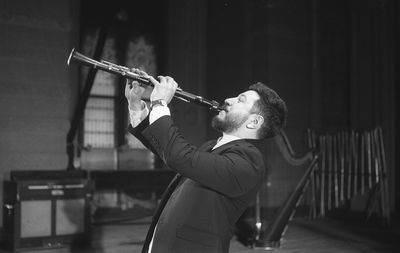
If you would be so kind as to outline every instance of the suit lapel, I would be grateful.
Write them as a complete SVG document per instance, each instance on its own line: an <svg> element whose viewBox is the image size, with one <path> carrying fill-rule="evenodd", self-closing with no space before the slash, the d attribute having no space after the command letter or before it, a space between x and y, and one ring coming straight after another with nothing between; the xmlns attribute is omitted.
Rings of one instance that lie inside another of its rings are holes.
<svg viewBox="0 0 400 253"><path fill-rule="evenodd" d="M156 226L162 211L164 208L169 198L175 189L182 177L182 175L178 174L177 174L170 183L167 188L164 192L163 194L160 202L153 217L151 224L147 233L145 241L142 249L142 253L147 253L149 248L149 245L152 239L154 232Z"/></svg>

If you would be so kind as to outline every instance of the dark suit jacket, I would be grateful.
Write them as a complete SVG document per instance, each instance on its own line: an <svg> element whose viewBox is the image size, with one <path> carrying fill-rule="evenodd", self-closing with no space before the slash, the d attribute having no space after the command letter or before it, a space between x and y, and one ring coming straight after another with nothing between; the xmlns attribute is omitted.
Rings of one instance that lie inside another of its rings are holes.
<svg viewBox="0 0 400 253"><path fill-rule="evenodd" d="M234 224L252 201L260 187L265 174L265 167L262 154L256 146L258 140L235 140L210 152L216 141L207 142L200 148L190 145L179 132L170 116L163 116L152 124L148 125L148 118L135 128L130 127L130 131L149 148L162 159L167 166L181 175L176 178L169 189L169 193L166 193L154 218L142 252L147 252L148 243L153 234L152 230L157 223L152 249L152 253L162 253L201 252L208 253L229 251L229 244L233 234Z"/></svg>

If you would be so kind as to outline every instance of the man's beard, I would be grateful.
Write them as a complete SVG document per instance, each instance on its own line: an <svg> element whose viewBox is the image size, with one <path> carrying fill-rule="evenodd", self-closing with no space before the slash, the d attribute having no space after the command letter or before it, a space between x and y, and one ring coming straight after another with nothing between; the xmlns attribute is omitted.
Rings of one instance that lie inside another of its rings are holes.
<svg viewBox="0 0 400 253"><path fill-rule="evenodd" d="M211 125L214 129L221 132L230 133L238 129L241 125L245 123L249 116L248 114L246 115L231 114L227 113L224 119L221 119L218 115L214 116L212 120Z"/></svg>

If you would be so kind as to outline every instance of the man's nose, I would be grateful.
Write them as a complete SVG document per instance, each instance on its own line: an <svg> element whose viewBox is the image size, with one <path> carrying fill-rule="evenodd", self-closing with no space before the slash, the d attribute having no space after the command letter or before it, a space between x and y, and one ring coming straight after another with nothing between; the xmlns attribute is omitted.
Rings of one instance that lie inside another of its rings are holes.
<svg viewBox="0 0 400 253"><path fill-rule="evenodd" d="M232 105L234 101L234 98L227 98L227 100L226 98L224 102L229 105Z"/></svg>

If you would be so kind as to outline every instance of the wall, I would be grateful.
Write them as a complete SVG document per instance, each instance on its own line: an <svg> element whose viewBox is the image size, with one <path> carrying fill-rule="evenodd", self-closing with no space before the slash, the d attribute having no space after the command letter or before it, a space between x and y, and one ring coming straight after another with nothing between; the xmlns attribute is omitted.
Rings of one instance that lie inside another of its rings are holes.
<svg viewBox="0 0 400 253"><path fill-rule="evenodd" d="M316 40L318 67L316 72L318 76L317 80L318 90L321 97L319 122L313 126L325 129L355 129L360 131L371 130L378 126L382 127L386 154L390 191L391 205L394 209L395 201L395 160L396 144L393 136L396 136L395 118L395 86L395 64L393 55L395 51L394 35L399 32L394 30L395 18L394 5L395 1L381 1L373 0L365 1L357 0L343 1L314 1L317 18Z"/></svg>
<svg viewBox="0 0 400 253"><path fill-rule="evenodd" d="M289 112L287 125L285 130L296 152L302 154L306 149L305 133L307 128L322 130L336 130L343 129L370 130L380 125L383 129L388 168L392 207L394 207L396 184L395 162L396 142L392 136L396 136L395 115L395 51L394 36L399 33L395 28L396 18L395 1L387 0L354 0L326 1L310 0L304 1L282 0L220 1L208 1L207 36L207 96L216 98L221 101L227 96L234 95L256 81L266 82L281 95L287 103ZM209 128L206 134L211 137L218 136Z"/></svg>
<svg viewBox="0 0 400 253"><path fill-rule="evenodd" d="M75 39L76 25L77 20L75 14L78 10L75 1L60 1L42 0L36 1L10 0L0 0L0 119L0 179L1 189L3 180L8 179L10 170L61 170L67 168L66 137L69 126L70 113L76 97L74 93L73 76L66 65L69 52ZM2 202L2 189L0 195L0 202Z"/></svg>
<svg viewBox="0 0 400 253"><path fill-rule="evenodd" d="M207 87L206 80L206 38L207 38L205 26L206 18L206 1L169 0L168 8L167 33L165 43L165 49L167 53L165 71L162 75L167 75L172 76L183 90L196 95L205 96ZM208 124L206 121L206 117L208 110L193 104L174 99L172 103L172 108L171 112L181 131L192 144L199 145L206 139L206 128Z"/></svg>
<svg viewBox="0 0 400 253"><path fill-rule="evenodd" d="M287 1L209 1L208 32L208 59L207 64L208 94L222 100L227 96L234 96L246 89L250 84L260 81L265 83L278 92L286 102L289 110L288 123L285 129L297 151L302 154L305 150L304 132L308 125L311 114L311 95L309 91L311 86L311 24L310 20L311 10L310 1L288 4ZM213 135L211 129L208 135Z"/></svg>

